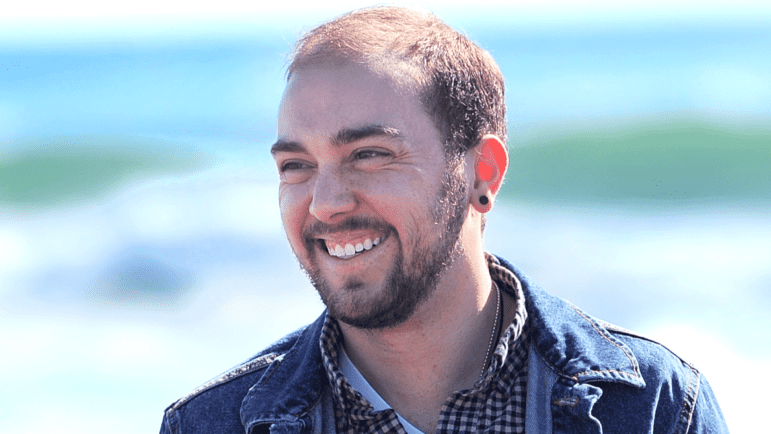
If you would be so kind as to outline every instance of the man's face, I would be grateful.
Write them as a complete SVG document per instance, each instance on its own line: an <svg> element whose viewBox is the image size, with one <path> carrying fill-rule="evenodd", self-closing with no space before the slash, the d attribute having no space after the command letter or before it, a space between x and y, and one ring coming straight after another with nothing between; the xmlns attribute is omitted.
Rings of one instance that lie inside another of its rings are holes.
<svg viewBox="0 0 771 434"><path fill-rule="evenodd" d="M431 294L444 270L451 262L458 249L458 237L467 210L466 183L461 164L446 164L438 131L418 100L408 92L395 88L390 81L354 64L325 64L304 68L294 73L287 86L279 112L278 139L272 150L280 175L279 200L283 223L292 249L314 284L333 317L359 328L378 328L396 325L409 318L417 306Z"/></svg>

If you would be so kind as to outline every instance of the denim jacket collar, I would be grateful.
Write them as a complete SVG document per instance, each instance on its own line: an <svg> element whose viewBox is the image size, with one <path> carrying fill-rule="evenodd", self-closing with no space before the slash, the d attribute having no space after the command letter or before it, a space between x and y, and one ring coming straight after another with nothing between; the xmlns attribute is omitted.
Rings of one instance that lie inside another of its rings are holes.
<svg viewBox="0 0 771 434"><path fill-rule="evenodd" d="M584 313L574 306L537 288L515 267L503 258L497 257L498 261L518 277L523 287L533 348L559 376L580 383L596 381L615 382L639 388L645 387L637 359L628 346L610 334L607 329L609 325L601 322ZM294 346L283 356L279 355L267 370L259 382L252 387L242 402L241 419L248 434L254 426L264 424L278 424L297 432L310 422L310 410L320 401L322 393L328 385L319 347L319 340L326 312L302 332Z"/></svg>
<svg viewBox="0 0 771 434"><path fill-rule="evenodd" d="M286 353L278 357L266 371L258 383L251 388L241 404L241 419L247 433L250 433L253 427L263 424L298 425L303 426L308 423L309 411L320 399L322 393L327 386L327 379L320 353L319 340L326 313L325 311L318 319L311 324L301 333L294 346Z"/></svg>
<svg viewBox="0 0 771 434"><path fill-rule="evenodd" d="M609 333L608 327L617 328L594 318L583 312L575 306L545 292L536 286L513 265L501 257L497 257L500 263L514 273L522 283L533 347L560 376L579 382L603 381L620 383L639 388L645 387L637 358L626 344Z"/></svg>

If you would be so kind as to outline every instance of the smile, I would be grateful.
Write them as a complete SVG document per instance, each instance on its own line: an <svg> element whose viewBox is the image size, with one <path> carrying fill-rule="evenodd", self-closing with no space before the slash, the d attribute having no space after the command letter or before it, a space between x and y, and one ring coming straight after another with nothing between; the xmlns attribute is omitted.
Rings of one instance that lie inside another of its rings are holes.
<svg viewBox="0 0 771 434"><path fill-rule="evenodd" d="M324 240L324 244L329 255L342 259L349 259L372 249L380 243L382 239L381 237L365 237L343 243L328 240Z"/></svg>

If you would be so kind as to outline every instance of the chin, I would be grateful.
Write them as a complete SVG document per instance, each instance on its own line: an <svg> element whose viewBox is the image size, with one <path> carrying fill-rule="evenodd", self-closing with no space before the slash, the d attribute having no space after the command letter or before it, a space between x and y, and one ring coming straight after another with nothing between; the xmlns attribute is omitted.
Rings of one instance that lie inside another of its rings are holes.
<svg viewBox="0 0 771 434"><path fill-rule="evenodd" d="M360 329L380 329L398 326L408 320L422 302L429 298L436 286L436 274L406 273L403 267L403 257L399 255L380 283L366 283L358 279L350 279L334 289L320 272L310 276L312 281L328 310L329 315L341 322Z"/></svg>

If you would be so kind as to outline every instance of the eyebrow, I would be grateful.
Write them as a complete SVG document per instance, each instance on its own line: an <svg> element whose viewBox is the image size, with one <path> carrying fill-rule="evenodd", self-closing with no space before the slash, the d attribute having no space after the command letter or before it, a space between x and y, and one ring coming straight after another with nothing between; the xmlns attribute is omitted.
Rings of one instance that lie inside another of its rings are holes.
<svg viewBox="0 0 771 434"><path fill-rule="evenodd" d="M380 125L367 125L362 127L352 128L342 128L332 139L333 146L341 146L371 137L382 136L394 139L401 140L403 137L400 131L392 127L387 127Z"/></svg>
<svg viewBox="0 0 771 434"><path fill-rule="evenodd" d="M338 147L371 137L382 136L397 140L403 140L403 135L398 129L381 125L364 125L366 126L351 128L342 128L330 139L332 146ZM278 139L271 147L271 155L282 152L298 153L307 152L305 146L300 142Z"/></svg>

